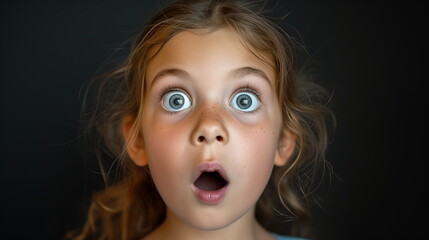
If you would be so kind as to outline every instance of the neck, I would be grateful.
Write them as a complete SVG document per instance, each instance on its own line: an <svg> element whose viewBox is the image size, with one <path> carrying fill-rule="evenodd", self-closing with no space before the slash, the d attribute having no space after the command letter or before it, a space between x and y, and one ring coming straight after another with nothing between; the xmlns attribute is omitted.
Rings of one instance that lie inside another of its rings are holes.
<svg viewBox="0 0 429 240"><path fill-rule="evenodd" d="M269 233L259 225L254 216L254 209L248 212L232 223L222 228L214 230L202 230L194 227L184 222L167 209L167 215L165 220L161 225L145 238L145 240L165 240L169 239L186 240L198 240L202 239L207 240L216 240L220 239L225 240L246 239L251 240L273 239Z"/></svg>

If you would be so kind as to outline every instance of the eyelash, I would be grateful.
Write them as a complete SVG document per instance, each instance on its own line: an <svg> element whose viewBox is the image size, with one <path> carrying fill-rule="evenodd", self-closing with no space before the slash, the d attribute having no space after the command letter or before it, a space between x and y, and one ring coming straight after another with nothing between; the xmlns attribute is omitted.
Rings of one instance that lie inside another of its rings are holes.
<svg viewBox="0 0 429 240"><path fill-rule="evenodd" d="M167 86L161 90L159 96L159 101L161 105L162 103L162 101L165 95L173 91L179 91L184 92L187 96L191 97L190 96L187 92L187 91L180 87L174 86ZM165 114L172 115L176 114L179 112L175 112L169 111L167 110L162 107L160 107ZM191 100L192 102L192 99Z"/></svg>
<svg viewBox="0 0 429 240"><path fill-rule="evenodd" d="M188 95L189 97L189 94L182 88L175 86L168 86L164 88L160 91L159 100L161 101L165 95L173 91L181 91Z"/></svg>
<svg viewBox="0 0 429 240"><path fill-rule="evenodd" d="M263 105L262 99L261 101L262 96L256 89L252 87L249 84L245 87L241 87L236 90L233 94L232 96L239 93L244 92L249 92L253 94L257 97L260 104ZM159 97L159 101L161 102L164 96L169 93L173 91L181 91L188 95L191 99L192 102L192 99L188 93L187 92L187 91L180 87L174 86L167 86L160 91ZM257 108L257 109L251 112L243 112L243 114L253 114L259 111L260 107ZM165 113L171 114L175 114L177 112L172 112L168 111L163 108L161 109L163 109Z"/></svg>
<svg viewBox="0 0 429 240"><path fill-rule="evenodd" d="M234 95L241 92L248 92L253 93L256 97L257 95L258 100L261 101L261 94L256 90L248 85L245 87L243 87L236 90L233 95Z"/></svg>
<svg viewBox="0 0 429 240"><path fill-rule="evenodd" d="M248 115L250 114L254 114L258 112L263 104L262 100L262 96L256 89L252 87L248 84L246 87L242 87L237 89L233 94L232 96L233 96L237 94L243 92L249 92L253 94L257 97L260 104L260 106L256 109L254 111L246 112L240 112L239 110L239 113Z"/></svg>

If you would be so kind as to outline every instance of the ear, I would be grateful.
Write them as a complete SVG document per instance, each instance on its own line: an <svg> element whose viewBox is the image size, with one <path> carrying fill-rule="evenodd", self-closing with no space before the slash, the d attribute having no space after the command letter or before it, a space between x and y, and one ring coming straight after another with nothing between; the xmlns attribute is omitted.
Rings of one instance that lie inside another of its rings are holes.
<svg viewBox="0 0 429 240"><path fill-rule="evenodd" d="M292 134L289 130L285 129L283 129L282 133L279 139L278 146L278 147L275 158L274 163L277 166L281 166L285 165L290 157L293 153L295 148L295 142L296 138L294 134Z"/></svg>
<svg viewBox="0 0 429 240"><path fill-rule="evenodd" d="M140 131L136 130L133 126L135 121L135 118L131 116L126 116L122 122L122 132L125 142L125 144L128 155L134 163L138 166L143 166L147 165L146 152L145 154L143 137Z"/></svg>

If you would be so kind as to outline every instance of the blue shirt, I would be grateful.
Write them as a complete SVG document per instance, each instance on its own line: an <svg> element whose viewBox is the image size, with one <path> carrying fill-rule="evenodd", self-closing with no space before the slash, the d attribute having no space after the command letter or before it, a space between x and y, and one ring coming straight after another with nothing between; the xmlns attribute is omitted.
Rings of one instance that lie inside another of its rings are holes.
<svg viewBox="0 0 429 240"><path fill-rule="evenodd" d="M304 238L294 237L284 236L274 233L272 233L272 236L275 237L276 240L305 240Z"/></svg>

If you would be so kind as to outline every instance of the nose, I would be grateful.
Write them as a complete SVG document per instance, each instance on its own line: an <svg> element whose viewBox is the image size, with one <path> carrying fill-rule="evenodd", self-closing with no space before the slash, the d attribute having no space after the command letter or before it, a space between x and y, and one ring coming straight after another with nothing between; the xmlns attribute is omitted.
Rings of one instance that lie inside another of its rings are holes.
<svg viewBox="0 0 429 240"><path fill-rule="evenodd" d="M226 144L229 139L228 133L225 127L219 112L213 109L209 112L205 111L200 113L198 117L197 123L191 135L191 140L194 145L198 145L215 143Z"/></svg>

